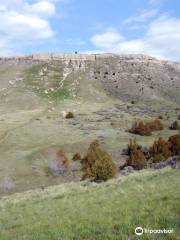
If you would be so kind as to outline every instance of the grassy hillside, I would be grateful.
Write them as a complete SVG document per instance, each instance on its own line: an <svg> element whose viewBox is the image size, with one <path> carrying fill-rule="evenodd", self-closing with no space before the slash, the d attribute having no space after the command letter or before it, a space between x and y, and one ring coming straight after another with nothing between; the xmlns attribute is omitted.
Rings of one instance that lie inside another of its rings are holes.
<svg viewBox="0 0 180 240"><path fill-rule="evenodd" d="M79 183L72 183L51 187L44 190L36 190L5 197L0 200L0 239L3 240L62 240L111 240L126 240L139 239L146 240L151 239L174 240L178 240L180 235L180 190L179 186L180 178L180 171L167 168L160 171L144 171L130 175L129 177L123 177L115 179L105 183L99 184L85 182ZM137 239L134 233L134 229L138 226L153 229L165 228L168 229L174 229L174 233L167 235L144 235Z"/></svg>
<svg viewBox="0 0 180 240"><path fill-rule="evenodd" d="M120 155L121 151L134 136L126 131L131 127L133 122L139 119L149 119L162 115L165 127L163 131L153 133L152 137L145 137L137 136L138 143L147 146L160 136L166 139L177 132L167 129L180 113L178 106L179 80L180 72L176 66L171 67L163 62L139 60L136 55L133 59L120 58L120 57L102 58L95 61L30 61L18 61L12 60L1 62L0 67L0 196L30 189L35 189L42 185L47 186L72 181L78 181L82 174L78 164L72 162L70 174L61 175L54 178L46 174L45 169L55 160L58 149L64 149L70 160L77 151L83 155L92 141L98 139L102 145L112 156L118 167L123 163L124 158ZM74 112L75 119L65 120L61 114L65 111ZM11 191L6 191L6 178L11 179L12 185ZM138 96L142 96L142 100L138 101ZM169 95L165 94L168 88Z"/></svg>

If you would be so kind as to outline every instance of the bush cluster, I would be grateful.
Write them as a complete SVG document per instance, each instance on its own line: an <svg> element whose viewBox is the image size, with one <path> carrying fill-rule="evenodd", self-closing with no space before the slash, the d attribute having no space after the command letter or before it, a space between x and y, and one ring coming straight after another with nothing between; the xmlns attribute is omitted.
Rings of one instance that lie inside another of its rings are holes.
<svg viewBox="0 0 180 240"><path fill-rule="evenodd" d="M132 127L129 131L130 133L137 134L143 136L149 136L151 135L153 131L163 130L163 126L162 122L158 119L153 120L155 121L143 122L144 121L135 122Z"/></svg>
<svg viewBox="0 0 180 240"><path fill-rule="evenodd" d="M82 179L84 180L84 179L88 178L93 181L105 181L115 176L117 170L116 166L112 160L111 156L105 151L101 148L99 142L97 141L95 141L91 143L86 156L81 160L83 175Z"/></svg>
<svg viewBox="0 0 180 240"><path fill-rule="evenodd" d="M135 122L132 127L129 131L130 133L137 134L143 136L149 136L151 135L151 131L148 125L146 124L142 121L138 122Z"/></svg>
<svg viewBox="0 0 180 240"><path fill-rule="evenodd" d="M129 142L128 146L127 144L127 149L122 151L128 156L128 157L124 165L119 168L122 169L127 166L132 166L134 169L139 170L140 170L146 167L147 165L146 151L142 148L142 146L137 143L136 139L130 139Z"/></svg>
<svg viewBox="0 0 180 240"><path fill-rule="evenodd" d="M141 146L137 144L136 140L130 140L129 144L127 146L127 150L125 151L128 156L128 157L125 164L121 168L125 167L126 166L131 166L135 169L138 170L146 167L148 163L149 159L150 160L155 163L155 162L166 161L168 157L178 155L180 156L180 134L177 134L170 137L169 137L168 141L164 140L165 139L159 138L156 142L155 140L153 144L149 149L145 149L141 147Z"/></svg>

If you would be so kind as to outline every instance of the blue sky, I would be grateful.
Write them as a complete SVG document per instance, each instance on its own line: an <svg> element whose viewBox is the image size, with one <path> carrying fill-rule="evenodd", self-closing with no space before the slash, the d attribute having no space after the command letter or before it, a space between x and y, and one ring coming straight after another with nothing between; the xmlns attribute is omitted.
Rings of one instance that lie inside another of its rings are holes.
<svg viewBox="0 0 180 240"><path fill-rule="evenodd" d="M137 53L148 54L160 58L180 61L180 0L131 0L127 1L121 0L29 0L0 0L0 55L13 55L30 54L34 52L72 52L76 51L86 53L106 52L125 53Z"/></svg>

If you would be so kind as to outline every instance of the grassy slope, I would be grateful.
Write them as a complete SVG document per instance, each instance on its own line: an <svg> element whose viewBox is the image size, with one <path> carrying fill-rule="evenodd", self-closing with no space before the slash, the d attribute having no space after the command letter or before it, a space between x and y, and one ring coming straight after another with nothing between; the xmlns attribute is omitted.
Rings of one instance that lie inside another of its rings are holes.
<svg viewBox="0 0 180 240"><path fill-rule="evenodd" d="M61 62L48 63L42 62L31 62L12 65L7 63L0 66L0 89L8 88L0 93L0 196L6 194L4 188L4 180L8 175L12 180L14 186L10 193L36 188L42 185L47 186L77 180L81 174L79 170L69 176L64 175L57 178L52 178L46 175L45 169L54 160L57 149L63 149L67 154L70 159L77 151L83 155L92 141L98 139L101 141L102 145L113 157L118 166L125 160L120 157L119 153L127 144L130 138L134 138L135 136L124 131L130 128L132 124L137 118L144 119L148 119L148 115L143 114L141 108L139 115L135 113L139 105L134 103L128 110L129 103L121 101L106 92L100 80L94 78L94 70L99 66L88 64L85 69L70 72L68 68L63 76L63 65ZM167 124L164 131L154 132L152 136L148 137L136 136L138 143L147 146L151 145L153 141L159 137L167 138L176 133L167 129L172 122L177 119L178 112L172 111L171 118ZM143 101L139 107L151 106L155 107L157 116L161 114L157 109L164 108L165 103L164 101L160 104L148 102L146 106ZM62 116L62 111L72 111L75 110L75 119L65 121ZM13 84L9 84L9 80L13 80L20 78L24 79ZM53 88L56 90L45 93L46 90ZM105 70L102 63L102 77ZM176 106L168 106L168 109L172 109ZM166 121L165 113L163 113L164 121ZM120 105L120 110L115 106ZM110 124L115 123L116 127ZM63 83L63 87L59 88Z"/></svg>
<svg viewBox="0 0 180 240"><path fill-rule="evenodd" d="M153 229L164 228L174 228L174 234L157 236L143 235L140 239L179 239L180 233L179 219L180 215L180 190L179 188L180 174L179 170L173 170L168 168L160 171L145 171L133 174L128 177L121 177L102 184L98 184L83 182L80 184L74 183L51 187L43 191L37 190L13 195L0 200L0 240L20 240L24 239L33 240L72 240L79 239L92 240L97 239L101 240L114 239L139 239L134 234L134 227L139 226Z"/></svg>

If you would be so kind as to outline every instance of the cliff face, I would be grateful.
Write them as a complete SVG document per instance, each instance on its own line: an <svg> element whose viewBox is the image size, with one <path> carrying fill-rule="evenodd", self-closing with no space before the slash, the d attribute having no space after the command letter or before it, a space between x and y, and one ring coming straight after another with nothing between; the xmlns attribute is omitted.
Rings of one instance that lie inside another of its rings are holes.
<svg viewBox="0 0 180 240"><path fill-rule="evenodd" d="M95 54L91 55L85 54L34 54L30 56L10 58L0 58L0 69L2 74L0 76L0 84L1 90L5 87L15 86L18 81L24 82L25 85L31 85L32 89L28 90L38 90L38 88L46 93L50 91L60 91L66 84L67 90L73 97L82 96L91 97L92 93L96 91L96 95L98 95L98 91L100 91L125 101L130 101L134 100L138 101L145 100L164 100L180 103L180 64L176 63L158 60L149 56L141 55L128 55L106 54Z"/></svg>
<svg viewBox="0 0 180 240"><path fill-rule="evenodd" d="M106 90L115 96L125 100L133 99L131 100L152 99L157 99L161 98L170 99L179 103L180 103L180 64L170 62L162 61L147 56L137 55L131 55L127 56L117 56L106 58L97 59L95 65L95 77L102 82Z"/></svg>

